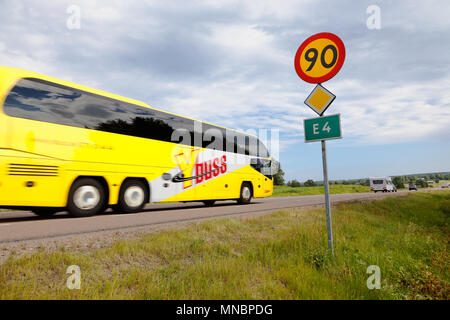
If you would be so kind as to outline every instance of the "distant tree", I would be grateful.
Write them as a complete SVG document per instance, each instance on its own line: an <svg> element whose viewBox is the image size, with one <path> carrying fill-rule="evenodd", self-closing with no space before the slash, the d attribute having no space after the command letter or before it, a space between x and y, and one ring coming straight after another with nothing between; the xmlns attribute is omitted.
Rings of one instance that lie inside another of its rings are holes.
<svg viewBox="0 0 450 320"><path fill-rule="evenodd" d="M369 179L363 179L360 181L360 185L363 186L370 186L370 183Z"/></svg>
<svg viewBox="0 0 450 320"><path fill-rule="evenodd" d="M305 188L306 186L310 187L308 186L314 186L317 184L312 180L311 179L307 180L304 184Z"/></svg>
<svg viewBox="0 0 450 320"><path fill-rule="evenodd" d="M274 185L278 185L280 186L285 185L284 172L281 168L280 168L278 172L273 177L273 181Z"/></svg>
<svg viewBox="0 0 450 320"><path fill-rule="evenodd" d="M341 184L346 185L350 184L347 180L343 180L343 183Z"/></svg>
<svg viewBox="0 0 450 320"><path fill-rule="evenodd" d="M398 177L394 177L392 180L393 183L397 189L404 188L404 183L402 177L396 176Z"/></svg>
<svg viewBox="0 0 450 320"><path fill-rule="evenodd" d="M295 179L290 181L289 181L287 185L291 187L301 187L301 183Z"/></svg>
<svg viewBox="0 0 450 320"><path fill-rule="evenodd" d="M415 184L419 187L423 188L427 188L428 186L427 182L425 180L421 179L417 179L415 182Z"/></svg>
<svg viewBox="0 0 450 320"><path fill-rule="evenodd" d="M417 180L418 179L414 176L409 176L408 179L408 184L415 184Z"/></svg>

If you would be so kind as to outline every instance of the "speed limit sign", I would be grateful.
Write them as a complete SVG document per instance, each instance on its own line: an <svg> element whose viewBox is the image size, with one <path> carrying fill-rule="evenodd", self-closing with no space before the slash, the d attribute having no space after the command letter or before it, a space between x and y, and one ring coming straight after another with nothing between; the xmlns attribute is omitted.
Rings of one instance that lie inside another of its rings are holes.
<svg viewBox="0 0 450 320"><path fill-rule="evenodd" d="M345 48L341 39L337 36L331 33L319 33L310 37L303 42L297 51L294 63L296 71L299 77L305 81L311 83L321 83L330 79L336 75L343 65L345 58Z"/></svg>

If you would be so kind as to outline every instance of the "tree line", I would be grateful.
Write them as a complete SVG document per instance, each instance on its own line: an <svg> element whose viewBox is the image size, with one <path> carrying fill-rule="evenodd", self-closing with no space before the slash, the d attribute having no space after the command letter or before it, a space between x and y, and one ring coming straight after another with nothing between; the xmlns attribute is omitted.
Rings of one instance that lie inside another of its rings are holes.
<svg viewBox="0 0 450 320"><path fill-rule="evenodd" d="M392 182L398 189L403 188L405 184L414 184L420 187L428 187L428 181L432 181L437 183L441 180L450 180L450 172L441 172L439 173L428 173L407 175L397 176L392 176ZM274 185L283 186L298 187L302 187L319 186L323 185L323 181L315 181L311 179L306 180L305 182L301 182L296 179L286 181L284 177L285 174L281 167L279 171L274 177ZM332 184L355 185L370 186L370 180L367 178L360 179L332 180L328 183Z"/></svg>

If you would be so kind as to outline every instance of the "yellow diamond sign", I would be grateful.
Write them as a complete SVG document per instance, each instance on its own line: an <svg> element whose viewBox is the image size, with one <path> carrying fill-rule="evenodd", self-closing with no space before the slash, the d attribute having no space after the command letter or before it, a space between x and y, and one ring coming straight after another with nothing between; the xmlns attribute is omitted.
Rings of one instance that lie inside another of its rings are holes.
<svg viewBox="0 0 450 320"><path fill-rule="evenodd" d="M336 97L335 95L319 84L318 84L310 94L305 101L305 104L309 106L313 110L320 116L321 116L333 101Z"/></svg>

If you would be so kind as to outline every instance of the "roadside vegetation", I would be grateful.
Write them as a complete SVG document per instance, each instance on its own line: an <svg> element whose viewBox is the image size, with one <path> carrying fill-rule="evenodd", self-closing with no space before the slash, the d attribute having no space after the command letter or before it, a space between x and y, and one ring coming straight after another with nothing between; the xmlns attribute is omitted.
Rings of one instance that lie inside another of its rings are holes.
<svg viewBox="0 0 450 320"><path fill-rule="evenodd" d="M273 197L287 196L294 196L315 195L324 194L324 185L320 186L302 187L280 186L274 186ZM356 185L336 185L332 184L329 185L331 194L355 193L359 193L370 192L370 188L366 186Z"/></svg>
<svg viewBox="0 0 450 320"><path fill-rule="evenodd" d="M274 185L273 197L288 196L294 196L315 195L324 194L324 185L306 187L304 186L299 186L295 187L289 186L280 186ZM370 188L368 186L364 186L356 184L329 184L331 194L356 193L361 193L370 192ZM443 180L438 182L433 185L429 186L429 188L435 188L440 187L444 184L450 182L447 180ZM408 189L402 186L398 188L399 191ZM421 189L426 189L424 188L418 187Z"/></svg>
<svg viewBox="0 0 450 320"><path fill-rule="evenodd" d="M281 168L274 177L274 189L273 196L292 196L315 195L324 194L324 190L323 181L314 181L309 179L304 182L303 183L295 179L286 182L284 178L284 172ZM401 176L396 176L391 179L398 191L407 190L409 185L416 185L419 189L434 188L438 188L449 182L450 173L438 173L434 174L424 174ZM359 193L370 192L370 183L369 179L353 179L349 180L332 180L329 184L331 194L352 193Z"/></svg>
<svg viewBox="0 0 450 320"><path fill-rule="evenodd" d="M197 223L180 230L172 230L138 236L134 239L117 241L111 247L81 252L65 249L49 252L43 251L18 258L10 257L0 267L0 299L300 299L450 299L449 240L450 190L435 191L373 201L341 203L333 207L333 224L335 239L335 258L328 253L324 208L304 210L298 209L286 210L262 217L218 220ZM71 265L78 265L81 270L81 290L69 290L66 286L66 268ZM379 266L381 273L381 289L368 290L367 285L367 268L371 265Z"/></svg>

